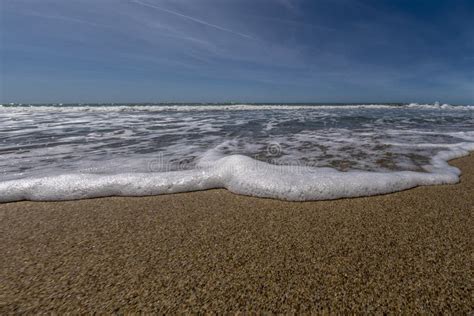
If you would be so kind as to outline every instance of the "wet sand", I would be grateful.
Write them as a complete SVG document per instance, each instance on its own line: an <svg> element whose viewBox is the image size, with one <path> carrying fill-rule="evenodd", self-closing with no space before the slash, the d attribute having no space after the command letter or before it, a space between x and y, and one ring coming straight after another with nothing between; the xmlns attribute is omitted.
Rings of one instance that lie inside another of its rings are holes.
<svg viewBox="0 0 474 316"><path fill-rule="evenodd" d="M451 162L463 170L461 184L445 186L424 187L382 196L329 201L297 203L240 196L221 190L141 198L107 198L67 202L20 202L0 205L0 313L29 312L198 312L202 311L231 312L259 311L278 312L402 312L467 314L473 311L474 155Z"/></svg>

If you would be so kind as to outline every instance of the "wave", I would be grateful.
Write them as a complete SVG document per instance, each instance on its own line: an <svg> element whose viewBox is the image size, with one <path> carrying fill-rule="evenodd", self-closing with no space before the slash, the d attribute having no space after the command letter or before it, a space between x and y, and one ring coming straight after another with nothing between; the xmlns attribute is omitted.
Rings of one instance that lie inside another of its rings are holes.
<svg viewBox="0 0 474 316"><path fill-rule="evenodd" d="M0 202L8 202L24 200L46 201L69 200L110 196L145 196L194 191L218 188L225 188L234 193L269 198L274 198L292 201L323 200L384 194L403 190L422 185L453 184L459 182L460 170L447 164L448 160L464 156L474 149L474 143L463 143L458 146L440 152L431 159L431 164L425 167L426 172L403 171L391 172L351 171L344 172L329 168L316 168L301 166L281 166L255 160L247 156L237 155L226 156L212 162L204 160L193 170L147 173L95 174L68 174L35 178L11 180L0 183Z"/></svg>
<svg viewBox="0 0 474 316"><path fill-rule="evenodd" d="M0 105L0 112L82 112L118 112L141 111L159 112L164 111L235 111L277 110L317 110L368 109L429 109L452 110L474 110L474 105L454 105L434 103L435 104L425 104L411 103L409 104L345 104L338 105L310 104L306 105L280 104L216 104L188 105L184 104L174 105L155 104L145 105L47 105L21 105L17 104L9 105Z"/></svg>

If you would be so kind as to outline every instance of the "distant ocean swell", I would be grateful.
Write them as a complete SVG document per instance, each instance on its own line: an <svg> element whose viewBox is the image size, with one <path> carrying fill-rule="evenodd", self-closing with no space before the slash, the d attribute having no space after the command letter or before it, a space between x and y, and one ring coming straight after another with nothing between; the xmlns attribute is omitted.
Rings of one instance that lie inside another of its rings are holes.
<svg viewBox="0 0 474 316"><path fill-rule="evenodd" d="M141 106L125 105L61 106L57 105L31 106L0 106L0 173L0 202L35 200L42 201L69 200L108 196L144 196L222 188L238 194L295 201L320 200L385 194L424 185L453 184L459 181L460 171L446 162L452 159L467 155L474 150L474 112L472 106L430 105L269 105L159 105Z"/></svg>
<svg viewBox="0 0 474 316"><path fill-rule="evenodd" d="M75 111L98 111L102 112L113 111L200 111L245 110L249 111L264 110L293 110L312 109L317 108L322 110L325 109L391 109L395 108L434 109L473 110L474 110L474 105L455 105L435 103L433 104L420 104L416 103L400 104L75 104L71 105L67 104L43 104L39 105L25 104L12 104L0 104L0 110L13 109L17 111L62 111L66 112Z"/></svg>

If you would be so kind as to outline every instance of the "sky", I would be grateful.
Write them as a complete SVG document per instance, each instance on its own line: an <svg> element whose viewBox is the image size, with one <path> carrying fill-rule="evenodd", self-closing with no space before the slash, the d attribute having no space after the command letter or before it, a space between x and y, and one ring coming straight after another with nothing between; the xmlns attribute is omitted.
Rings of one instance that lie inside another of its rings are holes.
<svg viewBox="0 0 474 316"><path fill-rule="evenodd" d="M412 102L439 102L455 104L474 104L474 1L468 0L124 0L0 0L0 103L14 102L31 103L110 102Z"/></svg>

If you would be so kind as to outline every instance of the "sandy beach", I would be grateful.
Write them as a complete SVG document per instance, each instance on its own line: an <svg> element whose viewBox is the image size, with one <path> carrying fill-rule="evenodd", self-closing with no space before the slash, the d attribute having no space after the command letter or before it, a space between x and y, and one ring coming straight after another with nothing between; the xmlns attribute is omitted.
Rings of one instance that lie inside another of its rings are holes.
<svg viewBox="0 0 474 316"><path fill-rule="evenodd" d="M19 202L0 205L0 313L79 312L234 312L257 311L280 312L402 312L467 314L474 310L473 289L474 159L473 155L450 162L463 170L461 183L456 185L423 187L389 195L331 201L297 203L235 195L225 190L221 190L138 198L110 198L65 202Z"/></svg>

